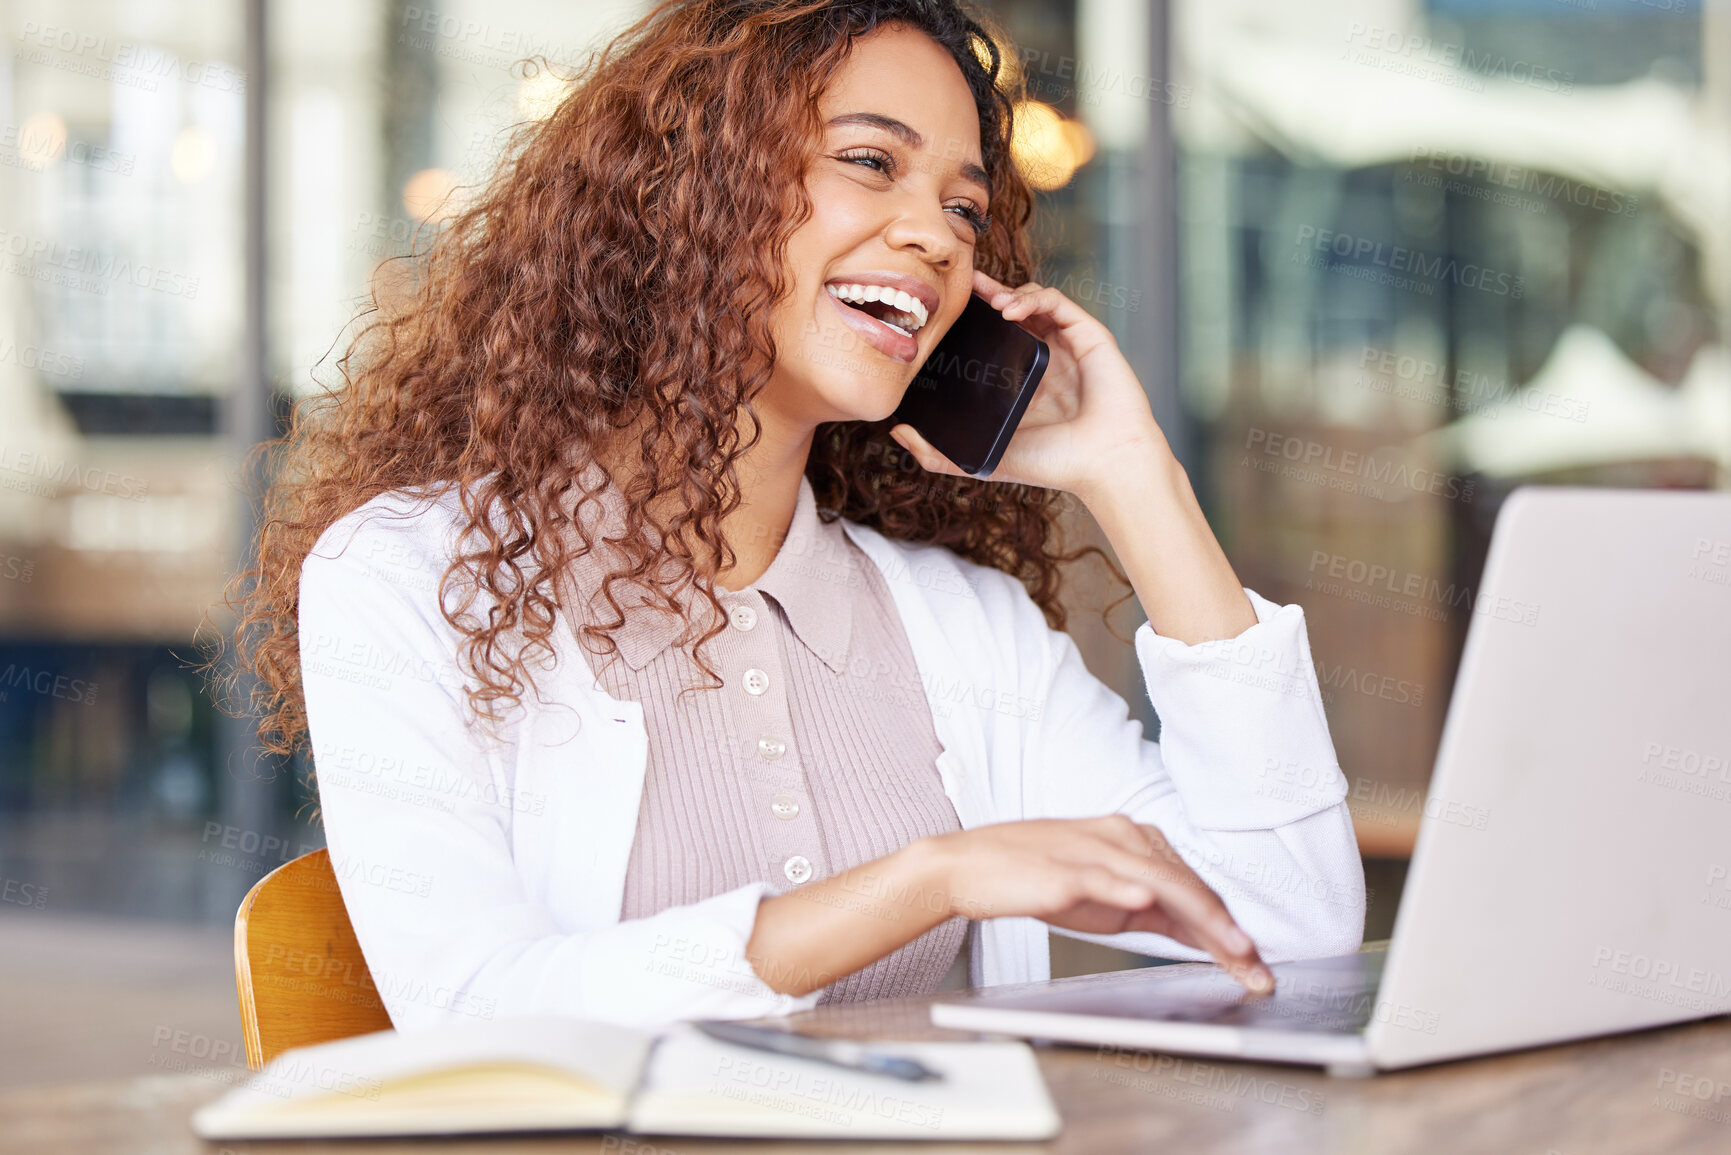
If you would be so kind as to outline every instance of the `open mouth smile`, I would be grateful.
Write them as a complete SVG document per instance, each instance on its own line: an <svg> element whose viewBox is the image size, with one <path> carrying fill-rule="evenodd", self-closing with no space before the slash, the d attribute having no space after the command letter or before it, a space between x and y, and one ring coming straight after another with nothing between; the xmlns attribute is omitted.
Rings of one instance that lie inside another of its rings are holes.
<svg viewBox="0 0 1731 1155"><path fill-rule="evenodd" d="M905 336L911 336L925 325L928 319L927 309L923 302L904 291L874 284L854 283L830 283L825 289L839 301L863 312Z"/></svg>
<svg viewBox="0 0 1731 1155"><path fill-rule="evenodd" d="M855 274L826 283L825 289L842 321L859 335L866 344L887 356L911 364L919 354L916 336L926 325L938 302L937 290L919 280L899 274Z"/></svg>

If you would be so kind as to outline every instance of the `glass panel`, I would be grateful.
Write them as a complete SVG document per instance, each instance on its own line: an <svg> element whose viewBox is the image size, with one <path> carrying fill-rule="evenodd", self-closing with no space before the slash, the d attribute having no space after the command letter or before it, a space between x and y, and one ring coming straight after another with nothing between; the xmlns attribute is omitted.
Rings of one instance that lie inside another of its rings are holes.
<svg viewBox="0 0 1731 1155"><path fill-rule="evenodd" d="M242 327L242 164L246 77L242 72L240 6L199 0L173 4L24 2L6 7L10 48L0 60L0 486L0 873L9 896L28 886L38 908L203 917L211 869L198 858L201 831L219 803L214 715L188 662L191 635L232 568L234 498L215 415L239 374Z"/></svg>
<svg viewBox="0 0 1731 1155"><path fill-rule="evenodd" d="M1342 2L1294 5L1212 0L1174 4L1176 78L1195 99L1175 106L1182 257L1182 391L1206 441L1204 476L1215 518L1244 581L1275 600L1302 602L1365 851L1399 857L1410 850L1495 510L1519 481L1681 486L1721 486L1731 454L1731 387L1720 324L1725 306L1724 60L1707 50L1724 32L1693 3Z"/></svg>

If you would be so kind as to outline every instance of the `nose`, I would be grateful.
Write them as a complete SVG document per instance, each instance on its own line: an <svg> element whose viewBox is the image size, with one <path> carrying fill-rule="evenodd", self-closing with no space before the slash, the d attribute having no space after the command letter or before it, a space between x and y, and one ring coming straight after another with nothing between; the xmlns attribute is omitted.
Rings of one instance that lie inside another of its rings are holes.
<svg viewBox="0 0 1731 1155"><path fill-rule="evenodd" d="M941 203L909 195L898 207L898 211L885 230L885 242L898 252L907 252L917 256L936 269L947 272L959 258L961 245Z"/></svg>

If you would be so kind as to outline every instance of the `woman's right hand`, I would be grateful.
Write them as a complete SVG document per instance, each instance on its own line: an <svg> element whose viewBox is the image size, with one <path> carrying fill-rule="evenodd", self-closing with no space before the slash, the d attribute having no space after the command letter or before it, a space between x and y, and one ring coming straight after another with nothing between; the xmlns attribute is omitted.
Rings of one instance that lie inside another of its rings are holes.
<svg viewBox="0 0 1731 1155"><path fill-rule="evenodd" d="M1236 923L1221 900L1183 860L1157 827L1138 824L1124 814L1091 819L1018 821L973 828L925 840L950 899L951 913L974 919L1026 915L1066 929L1099 935L1139 930L1160 934L1207 952L1240 983L1255 993L1273 991L1273 978L1250 939Z"/></svg>

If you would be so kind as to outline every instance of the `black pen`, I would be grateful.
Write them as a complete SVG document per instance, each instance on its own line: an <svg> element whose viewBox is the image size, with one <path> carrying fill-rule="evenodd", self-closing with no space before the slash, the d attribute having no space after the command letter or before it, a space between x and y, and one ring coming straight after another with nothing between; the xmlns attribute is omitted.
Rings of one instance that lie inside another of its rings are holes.
<svg viewBox="0 0 1731 1155"><path fill-rule="evenodd" d="M884 1075L907 1081L942 1080L943 1074L912 1058L882 1053L853 1040L807 1036L772 1028L757 1027L731 1021L697 1021L692 1024L706 1034L721 1041L751 1048L801 1057L872 1074Z"/></svg>

